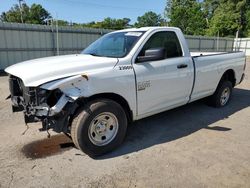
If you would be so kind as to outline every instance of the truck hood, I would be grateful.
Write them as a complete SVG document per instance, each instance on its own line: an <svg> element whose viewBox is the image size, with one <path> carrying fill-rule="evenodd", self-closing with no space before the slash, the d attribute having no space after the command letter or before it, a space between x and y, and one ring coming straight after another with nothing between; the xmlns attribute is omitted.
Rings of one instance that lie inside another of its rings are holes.
<svg viewBox="0 0 250 188"><path fill-rule="evenodd" d="M99 57L83 54L77 54L75 55L68 55L49 57L31 60L22 62L11 66L5 69L5 72L20 78L23 82L26 87L35 87L48 82L58 79L76 75L81 74L85 74L89 72L94 70L96 71L101 70L107 68L113 68L118 61L118 58Z"/></svg>

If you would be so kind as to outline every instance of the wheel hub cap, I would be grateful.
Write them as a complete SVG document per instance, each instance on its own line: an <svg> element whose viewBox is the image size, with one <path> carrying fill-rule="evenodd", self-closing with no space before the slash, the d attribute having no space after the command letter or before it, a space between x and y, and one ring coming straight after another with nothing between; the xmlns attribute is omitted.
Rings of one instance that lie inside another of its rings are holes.
<svg viewBox="0 0 250 188"><path fill-rule="evenodd" d="M96 127L96 132L100 133L100 134L106 131L106 123L100 122L102 123L99 123Z"/></svg>
<svg viewBox="0 0 250 188"><path fill-rule="evenodd" d="M116 117L113 113L108 112L104 112L96 116L92 121L89 127L88 134L90 140L94 145L101 146L107 145L109 143L114 139L117 134L119 125L118 126L118 121Z"/></svg>
<svg viewBox="0 0 250 188"><path fill-rule="evenodd" d="M230 89L229 88L225 88L222 93L220 101L222 106L226 104L228 102L230 95Z"/></svg>

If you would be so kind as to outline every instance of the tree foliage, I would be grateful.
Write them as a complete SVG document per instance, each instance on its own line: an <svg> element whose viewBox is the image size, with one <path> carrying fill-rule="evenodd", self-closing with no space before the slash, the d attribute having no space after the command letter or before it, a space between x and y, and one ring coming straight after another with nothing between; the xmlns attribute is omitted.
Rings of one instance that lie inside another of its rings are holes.
<svg viewBox="0 0 250 188"><path fill-rule="evenodd" d="M139 27L154 26L160 26L162 25L164 21L162 17L160 17L162 16L151 11L150 11L148 12L147 12L143 15L138 17L137 20L136 24L135 22L135 27Z"/></svg>
<svg viewBox="0 0 250 188"><path fill-rule="evenodd" d="M39 4L33 4L29 7L27 4L23 3L20 10L20 7L16 4L8 11L7 12L3 12L0 17L0 20L6 22L13 22L22 23L21 16L21 12L22 14L23 23L41 24L45 24L47 19L51 18L51 17L47 10L46 10Z"/></svg>
<svg viewBox="0 0 250 188"><path fill-rule="evenodd" d="M50 18L51 18L51 17L47 10L46 10L39 4L32 4L29 11L28 22L36 24L42 24L46 23L46 20Z"/></svg>
<svg viewBox="0 0 250 188"><path fill-rule="evenodd" d="M108 17L103 20L104 21L98 22L92 22L86 25L94 28L98 28L113 29L123 29L128 27L129 25L130 19L128 18L119 19L115 19Z"/></svg>
<svg viewBox="0 0 250 188"><path fill-rule="evenodd" d="M130 24L129 26L130 19L129 18L117 19L112 18L108 17L103 20L104 21L96 22L92 22L80 24L78 23L73 23L73 26L78 27L83 27L96 28L113 29L122 29L130 27Z"/></svg>
<svg viewBox="0 0 250 188"><path fill-rule="evenodd" d="M215 10L213 15L210 20L209 27L208 31L207 29L207 34L210 35L215 35L218 33L222 36L235 36L236 33L239 29L240 33L239 32L240 36L243 36L248 31L246 31L248 26L247 19L247 12L249 12L249 3L247 6L247 0L221 0L219 5L218 6ZM247 9L248 6L248 11Z"/></svg>
<svg viewBox="0 0 250 188"><path fill-rule="evenodd" d="M187 34L198 35L202 35L205 33L205 29L207 25L205 14L202 9L202 5L194 0L168 0L167 3L166 10L165 8L165 13L167 17L170 21L169 20L169 25L181 28L184 33Z"/></svg>
<svg viewBox="0 0 250 188"><path fill-rule="evenodd" d="M196 35L207 35L214 36L219 34L221 36L235 36L236 32L239 31L239 36L250 36L250 0L166 0L165 15L168 23L161 15L151 11L147 12L143 15L138 17L136 23L132 25L130 23L130 19L128 18L117 19L108 17L101 21L94 21L87 23L73 23L63 20L57 20L59 26L87 27L94 28L117 29L122 29L131 27L158 26L167 25L181 28L185 34ZM29 6L23 2L21 9L17 4L13 5L9 11L3 12L0 16L0 21L21 23L21 12L22 14L23 23L40 24L46 24L51 17L50 13L39 4L33 4ZM57 22L53 21L53 26Z"/></svg>
<svg viewBox="0 0 250 188"><path fill-rule="evenodd" d="M179 27L187 34L198 35L209 35L214 36L219 34L221 36L234 36L239 29L240 33L240 36L246 36L250 34L250 0L205 0L201 1L193 0L167 0L166 9L166 15L169 20L169 25Z"/></svg>
<svg viewBox="0 0 250 188"><path fill-rule="evenodd" d="M203 9L205 13L207 18L210 19L213 17L215 11L219 5L220 4L220 0L205 0L203 3Z"/></svg>
<svg viewBox="0 0 250 188"><path fill-rule="evenodd" d="M244 36L250 36L250 7L246 12L246 26L244 32Z"/></svg>

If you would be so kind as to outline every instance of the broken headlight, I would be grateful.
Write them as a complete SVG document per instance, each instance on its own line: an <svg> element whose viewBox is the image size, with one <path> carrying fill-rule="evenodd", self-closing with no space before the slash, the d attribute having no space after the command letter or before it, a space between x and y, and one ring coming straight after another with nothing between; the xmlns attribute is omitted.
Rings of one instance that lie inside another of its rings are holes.
<svg viewBox="0 0 250 188"><path fill-rule="evenodd" d="M63 94L60 89L51 90L39 89L38 93L37 91L38 98L37 96L38 100L38 102L41 106L43 104L47 104L47 106L52 107L56 104L62 95Z"/></svg>

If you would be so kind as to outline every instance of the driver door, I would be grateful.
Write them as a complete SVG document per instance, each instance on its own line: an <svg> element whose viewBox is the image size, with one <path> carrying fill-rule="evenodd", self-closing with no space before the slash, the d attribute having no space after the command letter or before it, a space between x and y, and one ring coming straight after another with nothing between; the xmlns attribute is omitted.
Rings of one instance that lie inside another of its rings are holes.
<svg viewBox="0 0 250 188"><path fill-rule="evenodd" d="M146 50L150 49L161 48L165 48L165 54L164 59L152 61L139 62L135 62L134 65L135 75L136 73L137 86L138 116L145 116L150 115L156 113L188 103L190 93L191 93L193 81L193 65L190 57L184 57L179 41L174 31L159 31L161 32L154 33L148 40L143 47L138 56L144 56Z"/></svg>

